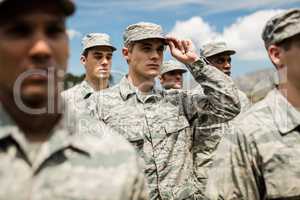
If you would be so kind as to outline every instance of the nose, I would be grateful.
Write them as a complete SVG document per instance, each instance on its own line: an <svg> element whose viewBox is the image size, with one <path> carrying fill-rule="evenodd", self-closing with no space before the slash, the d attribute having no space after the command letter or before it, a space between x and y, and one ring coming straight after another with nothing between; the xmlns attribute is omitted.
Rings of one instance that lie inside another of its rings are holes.
<svg viewBox="0 0 300 200"><path fill-rule="evenodd" d="M107 64L108 66L108 59L107 58L103 58L101 62L101 64L106 66Z"/></svg>
<svg viewBox="0 0 300 200"><path fill-rule="evenodd" d="M177 75L176 73L176 78L177 80L181 80L182 79L182 75L178 73Z"/></svg>
<svg viewBox="0 0 300 200"><path fill-rule="evenodd" d="M152 50L151 59L155 59L155 60L159 59L160 55L160 53L158 51L154 50L153 52Z"/></svg>
<svg viewBox="0 0 300 200"><path fill-rule="evenodd" d="M231 63L230 62L226 62L226 64L224 66L225 69L230 69L231 67Z"/></svg>
<svg viewBox="0 0 300 200"><path fill-rule="evenodd" d="M50 42L46 36L42 33L41 33L39 34L38 34L34 37L32 46L29 52L29 55L34 65L43 65L49 62L50 62L50 58L52 57L52 52L50 44Z"/></svg>

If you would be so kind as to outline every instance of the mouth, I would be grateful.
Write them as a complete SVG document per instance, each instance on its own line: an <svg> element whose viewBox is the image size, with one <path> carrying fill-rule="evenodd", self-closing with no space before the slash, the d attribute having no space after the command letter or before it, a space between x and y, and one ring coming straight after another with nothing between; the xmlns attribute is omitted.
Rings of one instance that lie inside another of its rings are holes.
<svg viewBox="0 0 300 200"><path fill-rule="evenodd" d="M158 64L147 64L147 66L154 67L160 67L160 65Z"/></svg>
<svg viewBox="0 0 300 200"><path fill-rule="evenodd" d="M28 76L23 79L22 84L23 85L35 84L36 85L43 84L47 84L48 80L48 79L47 75L35 74Z"/></svg>
<svg viewBox="0 0 300 200"><path fill-rule="evenodd" d="M224 71L225 74L229 76L231 75L231 71Z"/></svg>

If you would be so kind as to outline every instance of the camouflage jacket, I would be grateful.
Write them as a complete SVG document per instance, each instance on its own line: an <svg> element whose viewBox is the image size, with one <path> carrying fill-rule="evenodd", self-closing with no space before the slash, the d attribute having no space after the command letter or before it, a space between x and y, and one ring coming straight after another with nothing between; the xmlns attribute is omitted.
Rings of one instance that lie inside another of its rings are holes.
<svg viewBox="0 0 300 200"><path fill-rule="evenodd" d="M124 77L119 84L107 90L94 95L90 99L90 103L95 105L95 109L91 111L97 118L112 127L116 130L135 146L138 152L143 159L150 192L151 199L200 199L201 197L198 184L192 172L193 162L193 158L191 153L193 142L193 134L191 130L192 122L197 116L201 118L203 125L207 125L222 121L227 121L236 116L239 112L239 102L236 93L236 89L231 79L215 68L211 66L206 65L200 60L191 65L187 66L197 81L201 84L193 90L188 91L184 90L163 90L153 89L152 93L145 96L140 94L136 88ZM205 95L201 92L203 87Z"/></svg>
<svg viewBox="0 0 300 200"><path fill-rule="evenodd" d="M260 200L267 199L296 200L300 199L300 151L299 147L300 143L300 112L294 108L278 90L276 89L270 92L266 98L252 107L243 117L239 122L233 134L226 135L219 145L213 167L209 173L207 189L207 194L210 199L241 200Z"/></svg>
<svg viewBox="0 0 300 200"><path fill-rule="evenodd" d="M54 128L48 141L42 144L35 159L29 156L31 144L27 140L24 135L0 104L0 200L7 200L95 200L133 200L131 199L142 200L147 199L144 184L145 184L143 172L137 156L134 150L128 142L95 120L89 119L89 124L92 128L81 126L80 132L70 132L65 128L64 119Z"/></svg>
<svg viewBox="0 0 300 200"><path fill-rule="evenodd" d="M65 101L73 106L75 106L75 104L86 99L95 91L89 84L86 80L83 80L80 84L76 85L73 87L66 90L61 93L61 95L64 101Z"/></svg>
<svg viewBox="0 0 300 200"><path fill-rule="evenodd" d="M245 93L238 89L238 95L240 100L241 108L241 113L233 119L231 121L223 123L219 123L207 126L202 126L200 119L195 120L194 125L194 132L195 130L194 139L193 151L194 161L194 169L197 179L201 185L202 189L201 189L204 193L207 180L208 176L208 172L212 165L214 158L215 152L221 139L224 134L229 134L233 131L235 122L243 115L243 113L249 109L251 105L249 100Z"/></svg>

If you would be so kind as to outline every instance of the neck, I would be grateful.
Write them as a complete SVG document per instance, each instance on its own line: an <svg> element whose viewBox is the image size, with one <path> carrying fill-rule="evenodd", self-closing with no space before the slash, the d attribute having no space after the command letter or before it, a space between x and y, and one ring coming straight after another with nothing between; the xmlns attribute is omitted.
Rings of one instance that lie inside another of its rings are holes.
<svg viewBox="0 0 300 200"><path fill-rule="evenodd" d="M4 108L11 117L16 123L20 129L24 132L25 136L29 141L36 142L43 142L47 140L50 134L50 132L57 123L61 117L61 114L57 112L52 114L47 113L43 114L30 114L23 111L19 109L19 108L15 103L14 99L12 95L4 95L0 93L0 99L2 104Z"/></svg>
<svg viewBox="0 0 300 200"><path fill-rule="evenodd" d="M136 76L131 73L129 73L128 76L128 80L137 88L138 88L139 91L143 93L147 93L151 91L153 89L155 82L156 81L152 78L145 78L140 76Z"/></svg>
<svg viewBox="0 0 300 200"><path fill-rule="evenodd" d="M87 77L85 79L92 87L95 91L103 90L104 89L108 88L109 84L109 80L108 78L94 79Z"/></svg>
<svg viewBox="0 0 300 200"><path fill-rule="evenodd" d="M300 88L295 87L293 84L285 83L281 84L280 84L278 88L279 90L296 109L300 110Z"/></svg>

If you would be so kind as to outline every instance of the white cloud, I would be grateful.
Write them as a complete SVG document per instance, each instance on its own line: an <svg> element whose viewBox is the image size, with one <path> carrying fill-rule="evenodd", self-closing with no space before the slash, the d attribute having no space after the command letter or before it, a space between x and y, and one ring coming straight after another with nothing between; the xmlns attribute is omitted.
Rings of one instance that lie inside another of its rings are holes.
<svg viewBox="0 0 300 200"><path fill-rule="evenodd" d="M262 60L266 58L266 52L264 48L263 42L261 38L261 34L266 21L276 14L283 10L262 10L254 13L250 15L239 18L231 25L224 28L223 32L216 32L213 26L204 21L201 17L194 17L186 21L180 21L176 23L172 30L170 34L175 35L182 38L190 38L195 44L196 48L201 48L203 44L212 41L224 41L228 43L231 47L237 50L237 54L236 57L241 60Z"/></svg>
<svg viewBox="0 0 300 200"><path fill-rule="evenodd" d="M67 29L67 33L70 39L71 40L77 37L79 37L79 39L82 35L83 34L78 31L73 29L69 29L68 31Z"/></svg>

